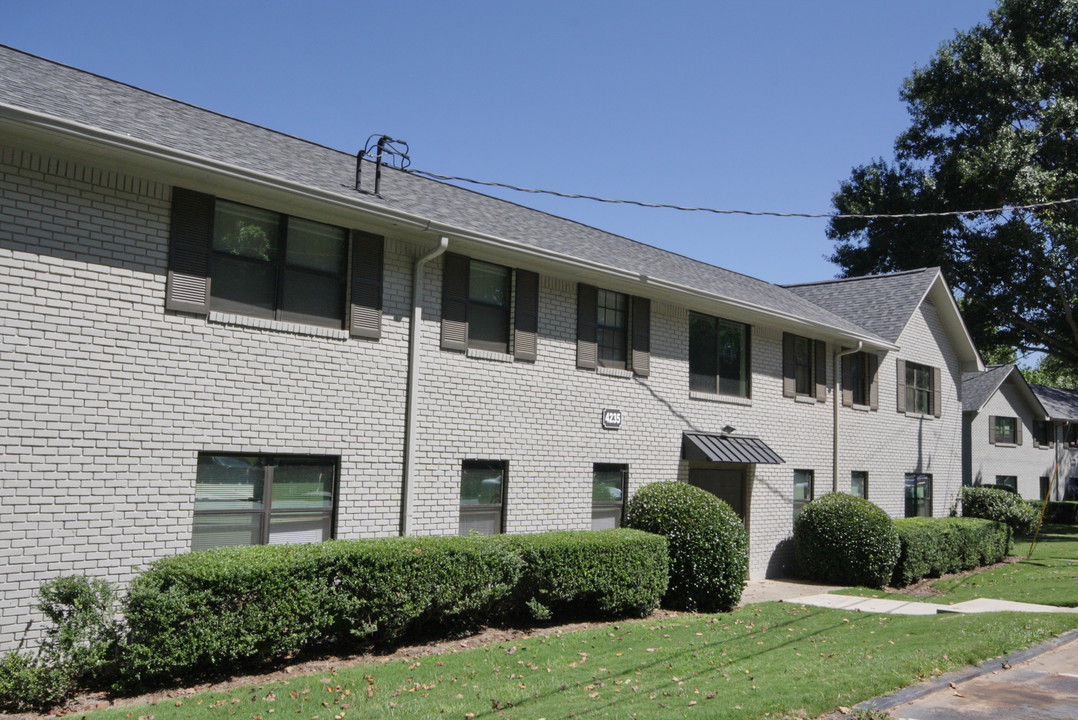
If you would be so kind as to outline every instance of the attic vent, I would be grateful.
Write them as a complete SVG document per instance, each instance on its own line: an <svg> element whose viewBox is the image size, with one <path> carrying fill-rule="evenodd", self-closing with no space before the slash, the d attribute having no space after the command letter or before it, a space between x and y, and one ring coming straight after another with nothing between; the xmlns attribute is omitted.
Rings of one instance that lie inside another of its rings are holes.
<svg viewBox="0 0 1078 720"><path fill-rule="evenodd" d="M409 147L406 141L394 139L386 135L372 134L368 139L364 148L357 153L355 181L355 189L360 192L372 194L362 188L361 176L363 163L366 158L373 154L375 158L375 166L374 195L380 195L380 180L383 163L398 169L403 170L410 166L410 159L408 155Z"/></svg>

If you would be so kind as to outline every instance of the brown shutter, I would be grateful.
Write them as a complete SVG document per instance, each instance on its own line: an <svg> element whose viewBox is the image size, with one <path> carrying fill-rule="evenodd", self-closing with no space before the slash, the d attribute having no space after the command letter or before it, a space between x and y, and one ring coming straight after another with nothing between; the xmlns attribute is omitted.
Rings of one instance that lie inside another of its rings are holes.
<svg viewBox="0 0 1078 720"><path fill-rule="evenodd" d="M988 418L989 440L989 444L996 444L995 432L996 416L991 416L991 414Z"/></svg>
<svg viewBox="0 0 1078 720"><path fill-rule="evenodd" d="M869 354L867 372L869 373L870 391L870 410L878 410L879 406L879 391L878 380L879 358L874 354Z"/></svg>
<svg viewBox="0 0 1078 720"><path fill-rule="evenodd" d="M1016 444L1020 446L1023 444L1023 423L1021 417L1016 417Z"/></svg>
<svg viewBox="0 0 1078 720"><path fill-rule="evenodd" d="M783 356L782 360L783 376L783 397L796 397L796 384L794 376L794 335L783 332Z"/></svg>
<svg viewBox="0 0 1078 720"><path fill-rule="evenodd" d="M896 404L897 413L906 413L906 362L902 359L896 359L896 385L897 389Z"/></svg>
<svg viewBox="0 0 1078 720"><path fill-rule="evenodd" d="M383 283L384 237L364 232L352 230L352 250L349 333L353 336L380 340L383 303Z"/></svg>
<svg viewBox="0 0 1078 720"><path fill-rule="evenodd" d="M470 260L466 257L451 253L444 255L443 268L441 344L442 349L466 351L468 342L468 301Z"/></svg>
<svg viewBox="0 0 1078 720"><path fill-rule="evenodd" d="M650 375L650 300L646 298L633 296L632 301L632 328L631 351L631 368L636 376L646 377Z"/></svg>
<svg viewBox="0 0 1078 720"><path fill-rule="evenodd" d="M596 332L597 310L597 287L579 283L578 288L577 346L577 368L597 369L597 351Z"/></svg>
<svg viewBox="0 0 1078 720"><path fill-rule="evenodd" d="M932 393L933 413L934 417L941 417L942 411L942 373L940 368L933 368L933 380Z"/></svg>
<svg viewBox="0 0 1078 720"><path fill-rule="evenodd" d="M841 358L841 401L843 406L851 407L853 404L853 372L854 362L861 362L861 356L857 353L850 355L846 355Z"/></svg>
<svg viewBox="0 0 1078 720"><path fill-rule="evenodd" d="M824 341L814 340L813 344L815 355L815 396L818 402L826 402L826 392L827 388L826 371L827 345Z"/></svg>
<svg viewBox="0 0 1078 720"><path fill-rule="evenodd" d="M537 340L539 275L533 271L515 270L515 281L514 354L516 359L534 362L537 358Z"/></svg>
<svg viewBox="0 0 1078 720"><path fill-rule="evenodd" d="M213 230L215 197L174 186L172 196L172 211L165 307L170 310L207 314L210 309L210 280L209 261Z"/></svg>

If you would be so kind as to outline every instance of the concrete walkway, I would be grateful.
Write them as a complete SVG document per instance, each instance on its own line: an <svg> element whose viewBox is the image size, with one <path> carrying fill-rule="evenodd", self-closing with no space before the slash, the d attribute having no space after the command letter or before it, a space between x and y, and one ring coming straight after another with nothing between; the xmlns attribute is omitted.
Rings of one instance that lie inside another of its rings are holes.
<svg viewBox="0 0 1078 720"><path fill-rule="evenodd" d="M825 593L797 597L785 600L813 606L854 611L906 615L932 615L950 613L1020 612L1043 613L1078 613L1078 608L1068 608L1011 601L982 598L946 605L924 602L913 602L901 600L853 596L835 595Z"/></svg>

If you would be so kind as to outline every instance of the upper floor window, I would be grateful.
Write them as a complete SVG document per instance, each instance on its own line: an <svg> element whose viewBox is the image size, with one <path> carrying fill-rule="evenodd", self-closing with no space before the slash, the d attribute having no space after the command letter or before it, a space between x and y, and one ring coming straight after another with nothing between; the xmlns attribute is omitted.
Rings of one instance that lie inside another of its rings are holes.
<svg viewBox="0 0 1078 720"><path fill-rule="evenodd" d="M814 398L819 402L826 402L826 343L789 333L783 333L783 395L789 397L801 397Z"/></svg>
<svg viewBox="0 0 1078 720"><path fill-rule="evenodd" d="M940 417L942 406L941 369L906 361L898 358L896 371L897 385L897 412L919 414Z"/></svg>
<svg viewBox="0 0 1078 720"><path fill-rule="evenodd" d="M1016 417L990 416L990 444L1021 445L1021 425Z"/></svg>
<svg viewBox="0 0 1078 720"><path fill-rule="evenodd" d="M521 360L535 361L537 355L538 275L529 271L519 270L450 253L445 255L443 267L443 284L441 346L445 349L466 351L472 349L508 354L511 346L514 357Z"/></svg>
<svg viewBox="0 0 1078 720"><path fill-rule="evenodd" d="M866 406L874 410L878 408L878 384L877 379L878 359L876 355L864 352L859 352L848 355L842 356L842 401L844 406Z"/></svg>
<svg viewBox="0 0 1078 720"><path fill-rule="evenodd" d="M749 326L690 311L689 320L689 355L690 391L727 395L748 398L750 394Z"/></svg>
<svg viewBox="0 0 1078 720"><path fill-rule="evenodd" d="M577 366L583 368L596 368L600 367L630 370L636 375L645 376L650 375L650 301L646 298L626 295L622 293L601 289L585 284L578 284L577 349Z"/></svg>
<svg viewBox="0 0 1078 720"><path fill-rule="evenodd" d="M199 455L195 486L192 550L204 550L222 546L308 542L319 542L331 538L336 499L337 458L309 456L240 455L205 453Z"/></svg>
<svg viewBox="0 0 1078 720"><path fill-rule="evenodd" d="M1051 424L1047 421L1039 420L1035 420L1033 424L1034 445L1041 448L1050 447L1052 439L1051 434Z"/></svg>

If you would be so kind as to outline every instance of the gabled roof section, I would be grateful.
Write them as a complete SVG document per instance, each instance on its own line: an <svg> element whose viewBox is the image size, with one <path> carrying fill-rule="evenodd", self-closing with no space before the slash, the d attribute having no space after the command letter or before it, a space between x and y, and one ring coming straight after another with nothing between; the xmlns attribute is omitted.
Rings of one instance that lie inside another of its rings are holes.
<svg viewBox="0 0 1078 720"><path fill-rule="evenodd" d="M805 327L806 333L846 341L861 340L875 349L890 349L894 346L847 315L837 314L781 287L526 207L391 168L383 168L379 196L355 190L355 156L277 132L0 45L0 135L38 141L46 148L65 147L86 157L109 160L128 168L149 168L166 181L181 185L185 178L210 192L223 188L232 192L287 198L289 202L317 204L339 214L450 237L450 247L464 253L480 247L516 262L557 267L569 277L630 286L630 290L654 297L667 296L691 307L720 314L728 311L733 319L764 317L782 326ZM374 177L370 166L363 177Z"/></svg>
<svg viewBox="0 0 1078 720"><path fill-rule="evenodd" d="M979 412L1002 386L1006 382L1013 384L1034 410L1041 418L1050 417L1047 409L1026 381L1018 368L1014 364L990 365L982 372L964 374L962 380L962 400L964 412Z"/></svg>
<svg viewBox="0 0 1078 720"><path fill-rule="evenodd" d="M896 343L913 315L926 299L934 304L945 327L951 336L965 372L981 372L984 367L952 294L945 281L939 268L925 268L917 270L784 286L793 292L834 313L848 318L892 343Z"/></svg>
<svg viewBox="0 0 1078 720"><path fill-rule="evenodd" d="M1039 385L1031 385L1032 390L1047 411L1047 415L1053 420L1070 421L1078 421L1078 390L1065 389Z"/></svg>

